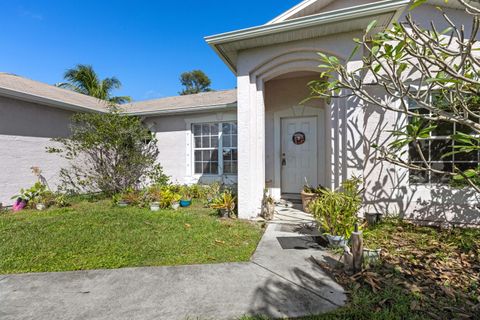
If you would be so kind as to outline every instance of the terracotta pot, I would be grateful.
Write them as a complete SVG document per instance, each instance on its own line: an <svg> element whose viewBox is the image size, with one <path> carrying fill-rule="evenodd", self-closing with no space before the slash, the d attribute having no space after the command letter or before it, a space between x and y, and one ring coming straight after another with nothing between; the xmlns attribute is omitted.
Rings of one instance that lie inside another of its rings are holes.
<svg viewBox="0 0 480 320"><path fill-rule="evenodd" d="M304 191L302 191L301 194L302 204L304 212L309 213L310 213L309 206L310 203L318 198L318 194L312 193L308 193Z"/></svg>

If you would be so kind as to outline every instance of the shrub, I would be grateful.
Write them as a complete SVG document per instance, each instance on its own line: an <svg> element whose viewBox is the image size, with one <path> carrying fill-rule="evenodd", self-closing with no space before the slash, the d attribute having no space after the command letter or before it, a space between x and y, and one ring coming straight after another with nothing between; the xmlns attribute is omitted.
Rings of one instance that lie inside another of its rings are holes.
<svg viewBox="0 0 480 320"><path fill-rule="evenodd" d="M225 210L229 217L233 217L234 216L237 205L237 198L233 193L233 192L229 190L225 190L225 191L221 193L218 197L213 200L211 207L214 209L221 210Z"/></svg>
<svg viewBox="0 0 480 320"><path fill-rule="evenodd" d="M130 188L125 191L114 196L113 199L114 204L118 204L121 200L129 204L134 206L143 204L143 194L139 191L132 188Z"/></svg>
<svg viewBox="0 0 480 320"><path fill-rule="evenodd" d="M72 117L71 136L66 138L53 139L62 146L58 148L48 148L48 152L58 153L70 162L70 166L61 170L60 175L62 179L64 189L72 193L96 192L101 191L108 195L112 195L124 192L132 188L138 189L140 184L150 178L156 183L164 183L166 178L156 160L159 153L155 137L142 123L138 117L126 116L113 111L109 113L87 113L77 114Z"/></svg>
<svg viewBox="0 0 480 320"><path fill-rule="evenodd" d="M357 215L362 203L360 188L361 182L359 178L355 177L343 182L340 190L333 190L327 189L321 190L319 198L314 201L310 204L310 209L315 218L318 222L320 227L325 233L338 236L343 236L348 239L353 231L355 225L358 221Z"/></svg>
<svg viewBox="0 0 480 320"><path fill-rule="evenodd" d="M171 207L173 203L180 201L181 197L180 195L167 188L161 191L159 204L160 203L160 208L169 208Z"/></svg>

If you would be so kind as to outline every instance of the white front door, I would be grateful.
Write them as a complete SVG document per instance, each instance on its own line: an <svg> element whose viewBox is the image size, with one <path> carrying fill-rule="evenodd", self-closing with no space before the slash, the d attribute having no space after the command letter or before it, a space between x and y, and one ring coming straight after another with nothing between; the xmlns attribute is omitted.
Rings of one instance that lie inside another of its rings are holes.
<svg viewBox="0 0 480 320"><path fill-rule="evenodd" d="M306 181L313 186L318 186L318 180L317 121L317 117L303 117L301 118L286 118L282 119L281 127L282 145L281 155L282 175L282 193L293 193L297 194L301 192Z"/></svg>

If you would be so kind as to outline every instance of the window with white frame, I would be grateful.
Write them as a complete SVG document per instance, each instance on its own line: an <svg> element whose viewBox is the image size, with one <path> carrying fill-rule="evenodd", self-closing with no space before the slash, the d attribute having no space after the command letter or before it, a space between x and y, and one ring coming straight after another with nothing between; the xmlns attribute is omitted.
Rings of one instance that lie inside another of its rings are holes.
<svg viewBox="0 0 480 320"><path fill-rule="evenodd" d="M480 152L461 153L450 155L446 157L441 157L454 150L455 141L451 140L451 136L457 132L467 133L473 133L470 128L457 124L444 122L442 123L436 123L437 127L430 133L430 137L423 139L417 141L425 158L432 168L446 172L454 172L454 167L464 171L477 167L480 159ZM410 184L448 184L451 180L451 176L425 171L410 170ZM412 142L409 148L409 159L410 163L420 166L425 166L419 153ZM428 114L429 111L416 105L415 101L410 100L409 103L409 109L420 114ZM433 95L432 100L437 98ZM409 117L410 122L413 117Z"/></svg>
<svg viewBox="0 0 480 320"><path fill-rule="evenodd" d="M193 146L193 154L194 174L209 175L236 175L238 166L237 127L236 122L221 122L219 123L204 123L192 124Z"/></svg>

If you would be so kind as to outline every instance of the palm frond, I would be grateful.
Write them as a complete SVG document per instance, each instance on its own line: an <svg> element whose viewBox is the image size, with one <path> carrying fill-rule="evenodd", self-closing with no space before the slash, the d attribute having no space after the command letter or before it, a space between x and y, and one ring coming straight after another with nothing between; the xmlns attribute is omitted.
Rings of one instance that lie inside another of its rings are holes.
<svg viewBox="0 0 480 320"><path fill-rule="evenodd" d="M116 104L123 104L128 103L132 101L132 98L129 96L117 96L116 97L112 97L108 100Z"/></svg>

